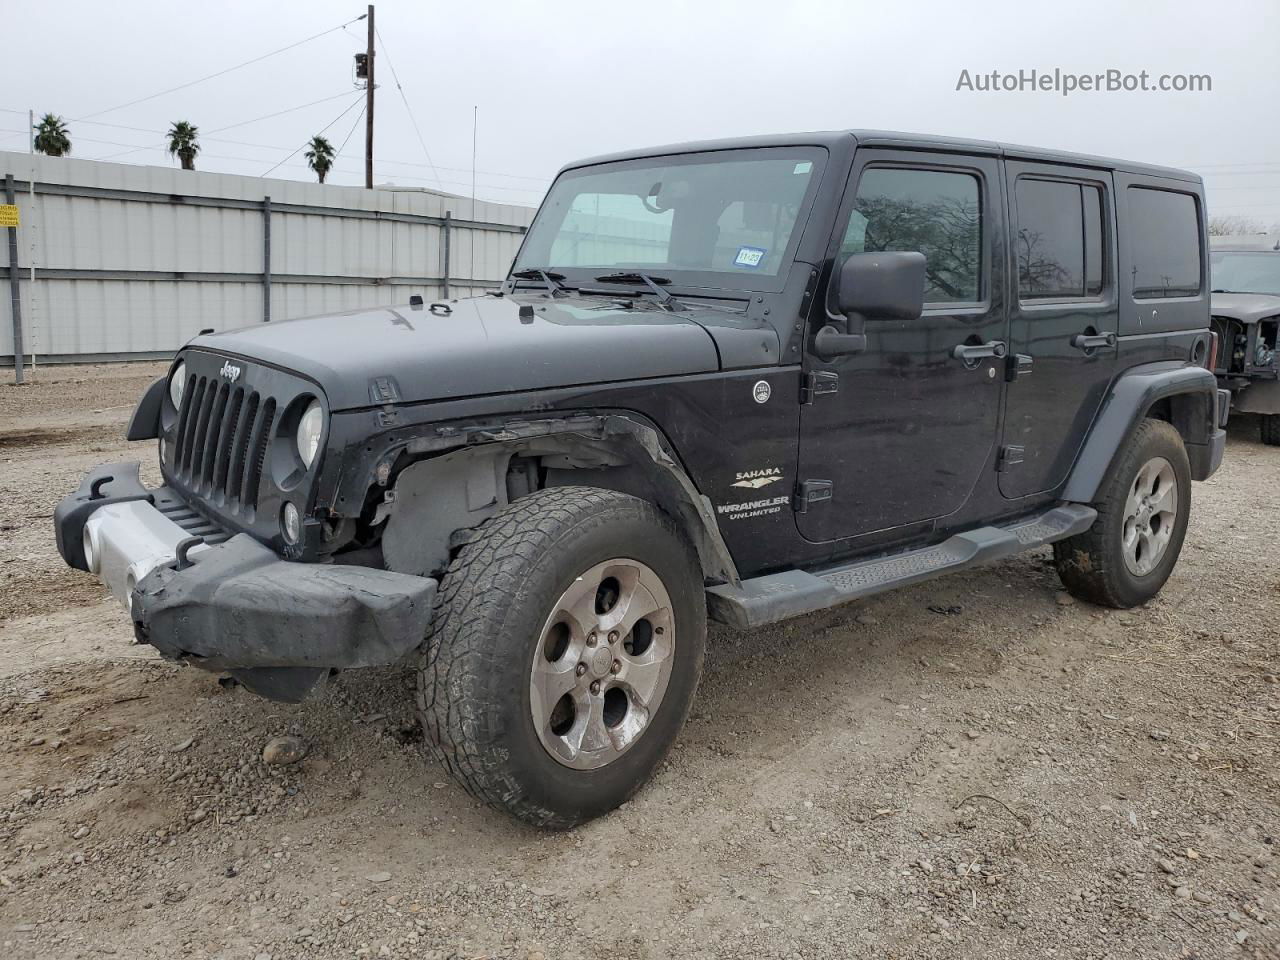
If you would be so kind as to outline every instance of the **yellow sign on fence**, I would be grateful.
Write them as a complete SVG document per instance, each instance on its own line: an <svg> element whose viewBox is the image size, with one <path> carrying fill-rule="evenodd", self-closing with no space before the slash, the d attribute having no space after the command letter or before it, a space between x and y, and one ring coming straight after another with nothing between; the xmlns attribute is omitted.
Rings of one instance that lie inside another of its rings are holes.
<svg viewBox="0 0 1280 960"><path fill-rule="evenodd" d="M16 228L20 225L19 214L19 207L15 204L0 204L0 227Z"/></svg>

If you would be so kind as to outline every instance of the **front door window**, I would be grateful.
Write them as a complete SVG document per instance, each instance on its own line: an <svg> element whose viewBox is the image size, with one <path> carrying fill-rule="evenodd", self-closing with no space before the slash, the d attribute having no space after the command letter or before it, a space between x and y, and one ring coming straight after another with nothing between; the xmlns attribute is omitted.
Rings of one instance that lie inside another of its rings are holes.
<svg viewBox="0 0 1280 960"><path fill-rule="evenodd" d="M968 173L897 168L870 168L863 174L841 247L841 255L885 251L920 251L926 256L926 282L925 300L927 304L972 303L981 299L980 278L982 227L978 178Z"/></svg>

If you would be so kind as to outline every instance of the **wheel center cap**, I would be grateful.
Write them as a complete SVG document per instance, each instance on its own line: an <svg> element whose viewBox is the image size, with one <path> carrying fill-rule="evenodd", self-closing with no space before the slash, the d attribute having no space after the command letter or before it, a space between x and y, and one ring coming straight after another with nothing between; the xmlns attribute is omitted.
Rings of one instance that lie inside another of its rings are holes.
<svg viewBox="0 0 1280 960"><path fill-rule="evenodd" d="M607 647L599 647L591 656L588 663L591 674L596 678L602 678L609 674L613 659L612 650Z"/></svg>

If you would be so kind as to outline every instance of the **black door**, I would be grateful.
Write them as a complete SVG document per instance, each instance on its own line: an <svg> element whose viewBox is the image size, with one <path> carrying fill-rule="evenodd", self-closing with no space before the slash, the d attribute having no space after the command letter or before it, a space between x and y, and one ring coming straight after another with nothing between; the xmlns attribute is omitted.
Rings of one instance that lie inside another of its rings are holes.
<svg viewBox="0 0 1280 960"><path fill-rule="evenodd" d="M1055 165L1009 161L1006 170L1010 224L1010 257L1014 291L1010 306L1010 382L1007 393L999 487L1004 497L1017 498L1051 490L1064 481L1107 392L1116 364L1117 302L1115 278L1115 217L1110 173Z"/></svg>
<svg viewBox="0 0 1280 960"><path fill-rule="evenodd" d="M963 506L980 480L997 437L1004 362L995 355L958 359L954 349L965 344L978 354L999 352L1005 340L1003 199L997 160L986 157L889 150L859 150L829 256L836 271L847 254L889 250L921 251L926 257L926 301L924 315L913 321L867 319L865 351L825 361L812 354L813 336L821 321L809 331L806 373L820 376L825 392L816 391L802 407L799 458L800 500L806 489L817 491L812 503L802 503L796 521L803 537L818 542L851 537L948 515Z"/></svg>

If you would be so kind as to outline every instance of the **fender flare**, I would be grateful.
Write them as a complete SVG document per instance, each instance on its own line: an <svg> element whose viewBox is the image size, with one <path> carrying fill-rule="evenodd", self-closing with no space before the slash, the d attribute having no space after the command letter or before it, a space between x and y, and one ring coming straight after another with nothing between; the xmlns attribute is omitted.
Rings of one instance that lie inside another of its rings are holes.
<svg viewBox="0 0 1280 960"><path fill-rule="evenodd" d="M162 405L168 391L168 375L155 379L147 388L135 408L125 432L125 439L131 441L154 439L160 437L160 416Z"/></svg>
<svg viewBox="0 0 1280 960"><path fill-rule="evenodd" d="M1179 361L1163 361L1136 366L1126 371L1116 379L1077 459L1062 495L1063 501L1092 503L1116 453L1141 420L1161 401L1170 400L1170 420L1182 436L1191 462L1193 479L1202 480L1212 474L1220 462L1226 432L1219 429L1220 407L1216 377L1206 368Z"/></svg>

